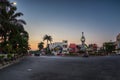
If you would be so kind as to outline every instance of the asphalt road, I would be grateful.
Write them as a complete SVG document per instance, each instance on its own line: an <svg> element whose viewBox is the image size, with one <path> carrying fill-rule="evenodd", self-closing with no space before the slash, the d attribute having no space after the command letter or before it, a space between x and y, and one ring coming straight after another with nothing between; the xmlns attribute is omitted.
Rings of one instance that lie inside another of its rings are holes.
<svg viewBox="0 0 120 80"><path fill-rule="evenodd" d="M28 57L23 60L20 62L10 66L1 70L0 71L0 80L120 80L120 56L113 56L95 57L90 57L86 58L80 57L68 57L50 56L44 56L36 57L38 56L34 56L32 57Z"/></svg>

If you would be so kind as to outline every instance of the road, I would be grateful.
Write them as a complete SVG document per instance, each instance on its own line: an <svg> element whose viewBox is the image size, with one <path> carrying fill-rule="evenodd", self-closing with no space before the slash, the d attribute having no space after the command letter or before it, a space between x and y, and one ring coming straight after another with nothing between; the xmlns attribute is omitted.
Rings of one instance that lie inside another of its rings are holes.
<svg viewBox="0 0 120 80"><path fill-rule="evenodd" d="M69 57L51 56L39 56L41 57L35 56L31 56L33 57L27 57L20 62L3 69L0 70L0 80L120 80L120 56L113 56L95 57L90 57L86 58L82 57Z"/></svg>

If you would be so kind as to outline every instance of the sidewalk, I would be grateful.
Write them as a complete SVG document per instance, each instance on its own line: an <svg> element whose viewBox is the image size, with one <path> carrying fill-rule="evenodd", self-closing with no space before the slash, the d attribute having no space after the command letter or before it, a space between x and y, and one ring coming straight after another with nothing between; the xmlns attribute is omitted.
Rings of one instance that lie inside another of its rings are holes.
<svg viewBox="0 0 120 80"><path fill-rule="evenodd" d="M16 60L9 62L4 63L4 65L0 64L0 69L6 68L7 67L11 65L19 62L26 57L21 57L23 58L20 58Z"/></svg>

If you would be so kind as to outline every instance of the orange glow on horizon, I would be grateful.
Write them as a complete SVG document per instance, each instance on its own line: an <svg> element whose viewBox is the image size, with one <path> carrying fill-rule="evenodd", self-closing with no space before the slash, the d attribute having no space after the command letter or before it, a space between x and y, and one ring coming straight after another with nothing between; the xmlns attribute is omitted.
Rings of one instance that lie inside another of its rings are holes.
<svg viewBox="0 0 120 80"><path fill-rule="evenodd" d="M31 50L38 50L38 43L42 42L40 41L35 40L37 41L34 40L33 40L29 41L29 42ZM44 42L44 48L46 46L46 42Z"/></svg>
<svg viewBox="0 0 120 80"><path fill-rule="evenodd" d="M38 40L32 40L29 42L31 49L32 50L38 50L38 43L42 42ZM81 41L79 40L71 39L73 40L68 40L68 46L70 43L81 44ZM53 39L55 40L51 43L58 42L63 42L61 41L66 39ZM93 44L96 43L99 47L102 46L102 42L92 42ZM91 44L91 41L87 40L85 43L88 45L89 44ZM44 47L46 47L46 41L44 41Z"/></svg>

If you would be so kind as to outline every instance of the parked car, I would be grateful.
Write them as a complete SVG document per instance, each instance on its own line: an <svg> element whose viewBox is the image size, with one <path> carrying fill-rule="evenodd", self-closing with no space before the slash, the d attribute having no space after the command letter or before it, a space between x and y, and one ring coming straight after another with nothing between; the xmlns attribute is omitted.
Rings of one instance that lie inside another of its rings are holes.
<svg viewBox="0 0 120 80"><path fill-rule="evenodd" d="M40 53L35 53L34 55L36 56L40 56Z"/></svg>
<svg viewBox="0 0 120 80"><path fill-rule="evenodd" d="M89 57L89 54L88 53L84 53L83 56L84 57Z"/></svg>

